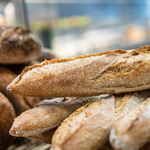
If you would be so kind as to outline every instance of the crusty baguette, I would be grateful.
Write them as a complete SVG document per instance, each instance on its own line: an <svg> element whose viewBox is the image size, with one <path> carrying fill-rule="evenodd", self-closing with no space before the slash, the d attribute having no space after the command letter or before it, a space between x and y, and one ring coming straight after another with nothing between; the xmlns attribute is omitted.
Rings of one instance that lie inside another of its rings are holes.
<svg viewBox="0 0 150 150"><path fill-rule="evenodd" d="M53 138L52 139L52 145L51 150L78 150L76 149L83 150L96 150L100 147L104 145L106 143L106 139L108 139L109 134L106 133L110 131L110 130L114 120L115 113L114 100L114 96L108 96L110 97L100 99L99 101L91 103L89 103L78 109L66 119L64 121L58 128L54 134Z"/></svg>
<svg viewBox="0 0 150 150"><path fill-rule="evenodd" d="M13 121L14 117L15 117L15 113L14 109L12 105L6 97L1 93L0 94L0 150L6 150L7 147L12 143L13 139L13 137L9 135L9 130Z"/></svg>
<svg viewBox="0 0 150 150"><path fill-rule="evenodd" d="M145 145L150 139L150 114L149 116L150 110L150 98L148 98L148 99L132 110L127 114L123 117L118 120L114 125L111 131L110 138L110 142L112 146L115 150L137 150Z"/></svg>
<svg viewBox="0 0 150 150"><path fill-rule="evenodd" d="M53 135L57 128L53 128L53 129L48 130L42 133L36 134L25 138L27 138L32 139L40 142L52 144L51 143Z"/></svg>
<svg viewBox="0 0 150 150"><path fill-rule="evenodd" d="M136 107L141 103L145 101L146 99L150 97L150 91L149 89L147 90L139 91L131 93L125 94L125 96L121 99L115 99L116 109L115 120L116 120L124 116L125 115L131 110Z"/></svg>
<svg viewBox="0 0 150 150"><path fill-rule="evenodd" d="M22 72L6 89L10 90L15 93L26 96L54 97L64 97L73 96L77 97L97 95L108 93L108 94L115 93L122 93L142 90L150 88L150 46L144 46L137 49L128 51L122 50L118 50L103 52L102 53L86 55L68 59L55 59L50 61L46 61L40 64L25 68Z"/></svg>
<svg viewBox="0 0 150 150"><path fill-rule="evenodd" d="M41 47L39 43L36 39L34 39L30 31L24 29L20 27L2 27L1 25L0 30L0 40L1 44L0 49L0 64L11 64L26 63L31 61L37 59L38 56L41 50Z"/></svg>
<svg viewBox="0 0 150 150"><path fill-rule="evenodd" d="M56 127L61 124L62 121L78 108L84 105L89 102L98 101L100 96L92 96L94 97L89 97L83 98L85 97L79 98L57 98L49 100L45 100L37 105L38 106L34 108L26 111L16 118L15 119L13 124L10 130L10 134L14 136L29 136L41 133L48 130L53 128Z"/></svg>
<svg viewBox="0 0 150 150"><path fill-rule="evenodd" d="M11 83L14 78L15 80L15 78L17 75L10 70L5 67L1 66L0 67L0 90L10 101L13 105L15 109L17 115L18 115L26 110L30 108L25 101L24 98L19 95L17 95L8 91L9 90L6 90L7 85Z"/></svg>
<svg viewBox="0 0 150 150"><path fill-rule="evenodd" d="M150 90L145 90L147 91L141 91L132 93L124 94L120 94L114 95L115 107L115 112L110 114L108 113L111 113L107 110L110 109L111 102L108 106L104 102L109 102L109 98L104 100L102 100L102 104L99 103L99 106L97 103L99 102L94 102L95 104L96 105L92 104L90 105L94 105L93 108L91 106L89 110L87 106L82 106L84 107L80 108L75 112L69 116L69 118L64 121L55 133L53 139L52 146L54 150L58 150L61 149L61 150L69 148L72 150L73 149L82 149L86 150L91 149L95 149L96 150L101 147L108 142L109 138L109 133L112 126L112 121L111 123L108 117L112 117L113 118L113 122L119 118L123 116L129 111L140 104L142 102L148 97L150 96ZM91 115L89 119L90 120L85 120L90 116L86 115L88 113ZM97 111L94 113L90 113L88 111L92 111ZM106 109L104 111L100 110L102 109ZM82 112L79 115L78 112ZM94 119L98 121L95 122ZM90 137L88 136L94 136L92 137L88 138ZM90 146L93 144L93 147ZM95 124L97 124L96 128ZM86 147L86 143L88 143L87 145ZM97 134L94 133L97 132ZM95 148L94 146L95 143Z"/></svg>

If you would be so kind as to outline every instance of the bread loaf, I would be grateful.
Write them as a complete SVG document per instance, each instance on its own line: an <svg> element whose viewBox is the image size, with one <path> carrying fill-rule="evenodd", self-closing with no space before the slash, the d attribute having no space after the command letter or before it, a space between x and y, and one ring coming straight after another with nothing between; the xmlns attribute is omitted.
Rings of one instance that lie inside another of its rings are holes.
<svg viewBox="0 0 150 150"><path fill-rule="evenodd" d="M147 91L141 91L132 93L124 94L118 94L111 97L106 97L105 100L103 96L99 102L94 102L90 104L86 105L81 108L78 109L66 119L64 121L61 125L56 131L52 140L52 150L64 150L62 149L68 150L66 149L72 150L76 149L85 150L96 150L100 148L105 144L108 143L110 130L114 122L121 117L125 115L129 111L140 104L142 102L148 97L150 96L150 90L145 90ZM113 104L111 103L114 102Z"/></svg>
<svg viewBox="0 0 150 150"><path fill-rule="evenodd" d="M41 47L39 43L36 39L33 38L33 36L29 30L26 30L20 27L2 27L1 25L0 30L0 43L1 41L0 50L0 64L11 64L26 63L31 61L37 59L38 56L41 50Z"/></svg>
<svg viewBox="0 0 150 150"><path fill-rule="evenodd" d="M24 137L38 134L46 131L56 127L61 124L62 121L78 108L86 104L86 103L95 101L99 100L99 97L101 96L94 96L96 97L76 98L57 98L49 100L46 100L38 104L37 107L34 108L26 111L16 118L15 119L13 124L10 130L10 134L14 136L24 136Z"/></svg>
<svg viewBox="0 0 150 150"><path fill-rule="evenodd" d="M142 147L148 142L149 142L150 136L150 114L149 116L150 110L150 98L148 98L148 99L132 110L127 114L123 117L118 120L114 125L111 131L110 138L110 142L112 146L115 150L137 150Z"/></svg>
<svg viewBox="0 0 150 150"><path fill-rule="evenodd" d="M136 91L142 90L150 88L150 46L144 46L137 49L128 51L122 50L118 50L103 52L102 53L86 55L68 59L55 59L50 61L46 61L40 64L25 68L22 72L6 89L10 90L15 93L26 96L54 97L64 97L73 96L78 97L98 95L102 94L121 93Z"/></svg>
<svg viewBox="0 0 150 150"><path fill-rule="evenodd" d="M83 150L96 150L100 147L104 145L106 143L106 139L108 139L109 134L107 134L110 130L114 120L115 111L114 104L114 96L109 96L109 97L101 99L97 102L89 103L78 109L73 113L66 119L64 121L58 128L54 134L53 138L52 139L52 145L51 150L78 150L76 149Z"/></svg>
<svg viewBox="0 0 150 150"><path fill-rule="evenodd" d="M8 146L12 143L13 139L13 137L9 135L9 130L13 121L14 117L15 117L15 113L14 109L12 105L6 97L1 93L0 94L0 150L6 150Z"/></svg>

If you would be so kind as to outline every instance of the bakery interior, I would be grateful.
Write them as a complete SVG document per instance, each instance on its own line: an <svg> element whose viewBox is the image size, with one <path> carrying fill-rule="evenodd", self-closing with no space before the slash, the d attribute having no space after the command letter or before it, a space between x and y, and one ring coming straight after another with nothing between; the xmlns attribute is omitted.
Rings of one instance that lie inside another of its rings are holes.
<svg viewBox="0 0 150 150"><path fill-rule="evenodd" d="M46 53L38 59L34 60L24 64L20 63L16 64L2 64L2 66L6 67L17 74L21 73L24 68L36 64L40 63L45 60L69 58L87 54L91 54L118 49L129 50L136 49L142 46L146 45L150 45L150 0L112 0L82 0L84 1L76 0L7 0L0 0L0 26L22 27L26 30L30 30L33 34L34 38L39 42L41 46L41 50ZM3 146L2 150L49 150L51 144L42 141L36 140L33 138L17 137L8 145L4 148ZM38 103L44 99L34 99L33 101L31 97L31 103L27 100L26 100L31 107L26 109L31 109ZM112 148L108 149L104 147L104 148L98 150L112 150ZM19 113L16 115L21 115L21 111L18 110ZM150 149L150 143L146 150ZM2 136L0 134L0 138L3 138Z"/></svg>

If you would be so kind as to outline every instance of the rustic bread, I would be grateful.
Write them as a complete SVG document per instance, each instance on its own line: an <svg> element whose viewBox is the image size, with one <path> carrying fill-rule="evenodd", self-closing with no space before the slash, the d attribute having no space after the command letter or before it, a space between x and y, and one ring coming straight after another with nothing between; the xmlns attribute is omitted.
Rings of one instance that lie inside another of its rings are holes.
<svg viewBox="0 0 150 150"><path fill-rule="evenodd" d="M26 63L31 61L31 60L36 60L41 50L41 47L39 43L33 36L29 30L26 30L20 27L2 27L1 25L0 30L0 43L1 41L0 50L0 64L11 64Z"/></svg>
<svg viewBox="0 0 150 150"><path fill-rule="evenodd" d="M62 121L78 108L84 105L89 102L98 101L100 96L92 96L94 97L78 98L57 98L49 100L45 100L37 105L38 106L34 108L26 111L16 118L15 119L13 124L10 130L10 134L14 136L29 136L41 133L53 128L56 127L61 124Z"/></svg>
<svg viewBox="0 0 150 150"><path fill-rule="evenodd" d="M51 150L78 150L76 149L83 150L96 150L100 147L103 146L108 138L109 134L106 133L110 131L110 129L112 124L113 124L115 113L114 100L114 96L108 96L110 97L100 99L99 101L91 103L89 103L78 109L66 119L64 121L58 128L54 134L53 138L52 139L52 145Z"/></svg>
<svg viewBox="0 0 150 150"><path fill-rule="evenodd" d="M7 85L11 83L13 79L15 79L17 75L10 70L3 66L0 66L0 90L10 101L13 105L15 109L17 115L18 115L26 110L30 108L26 102L25 102L24 98L19 95L14 94L10 92L7 90L6 89Z"/></svg>
<svg viewBox="0 0 150 150"><path fill-rule="evenodd" d="M142 147L148 142L149 142L150 136L150 114L149 116L150 110L150 98L148 98L148 99L132 110L127 114L123 117L118 120L114 125L111 131L110 138L110 142L112 146L115 150L137 150Z"/></svg>
<svg viewBox="0 0 150 150"><path fill-rule="evenodd" d="M148 89L149 90L145 90L131 93L125 94L125 96L121 99L117 99L115 95L115 99L116 109L115 120L116 120L124 116L125 115L131 110L137 106L141 103L145 101L146 99L150 97L150 90ZM120 93L119 95L121 95Z"/></svg>
<svg viewBox="0 0 150 150"><path fill-rule="evenodd" d="M78 149L83 150L81 149L87 150L89 149L96 150L101 147L108 142L109 138L109 133L112 126L115 121L119 118L125 115L129 111L140 104L142 102L148 97L150 96L150 90L145 90L147 91L141 91L132 93L124 94L119 94L115 95L110 98L110 97L103 99L98 102L96 102L86 105L81 108L77 110L66 119L56 131L53 138L52 146L52 150L61 150L65 149L65 150L69 149L71 150ZM114 101L114 103L112 106L112 101Z"/></svg>
<svg viewBox="0 0 150 150"><path fill-rule="evenodd" d="M68 59L56 59L49 61L45 61L41 64L30 67L25 68L22 72L6 89L10 90L15 93L26 96L54 97L60 97L73 96L77 97L98 95L108 93L108 94L115 93L122 93L142 90L150 88L150 46L144 46L137 49L128 51L122 50L118 50L103 52L102 53L86 55Z"/></svg>
<svg viewBox="0 0 150 150"><path fill-rule="evenodd" d="M13 121L14 117L15 117L15 113L14 109L12 105L6 97L1 93L0 94L0 112L1 110L0 117L0 150L6 150L7 147L12 143L13 139L13 137L9 135L9 130Z"/></svg>

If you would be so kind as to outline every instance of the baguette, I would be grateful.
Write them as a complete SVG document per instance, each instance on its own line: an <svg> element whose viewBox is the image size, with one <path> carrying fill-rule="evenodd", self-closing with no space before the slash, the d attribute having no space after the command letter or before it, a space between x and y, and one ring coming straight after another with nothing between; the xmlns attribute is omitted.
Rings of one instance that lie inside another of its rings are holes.
<svg viewBox="0 0 150 150"><path fill-rule="evenodd" d="M115 97L116 110L115 121L124 116L130 111L134 108L138 106L139 104L143 102L148 98L150 97L150 91L149 89L147 90L141 91L125 94L125 96L120 100L119 98L118 101Z"/></svg>
<svg viewBox="0 0 150 150"><path fill-rule="evenodd" d="M45 61L38 65L34 65L30 67L25 68L22 72L7 88L9 90L15 93L26 96L52 97L66 97L70 96L80 97L93 96L103 94L121 93L137 91L148 89L150 88L150 46L144 46L137 49L128 51L122 50L118 50L103 52L102 53L86 55L68 59L56 59L49 61Z"/></svg>
<svg viewBox="0 0 150 150"><path fill-rule="evenodd" d="M30 108L25 101L24 98L19 95L14 94L10 92L7 90L6 89L7 85L11 83L12 80L16 78L17 75L10 70L5 67L1 66L0 67L0 90L10 101L13 105L15 109L17 115L18 115L26 110Z"/></svg>
<svg viewBox="0 0 150 150"><path fill-rule="evenodd" d="M20 27L2 27L1 25L0 30L0 40L1 44L0 49L0 64L13 64L26 63L31 61L31 60L36 60L41 51L41 47L39 43L36 39L34 39L30 31L28 30L26 30Z"/></svg>
<svg viewBox="0 0 150 150"><path fill-rule="evenodd" d="M12 105L6 97L1 93L0 94L0 111L1 109L0 118L0 150L6 150L6 149L12 142L14 138L15 137L10 136L9 134L9 130L13 121L14 117L16 116L15 113L14 109Z"/></svg>
<svg viewBox="0 0 150 150"><path fill-rule="evenodd" d="M45 100L37 105L38 106L34 108L26 111L16 118L15 119L13 124L10 130L10 134L14 136L22 136L24 137L38 134L46 131L56 127L60 125L62 121L78 108L84 105L89 102L98 101L100 96L94 96L96 97L76 98L57 98L49 100Z"/></svg>
<svg viewBox="0 0 150 150"><path fill-rule="evenodd" d="M53 138L52 139L52 145L51 150L78 150L76 149L83 150L96 150L105 144L107 139L108 139L109 134L107 134L110 130L113 123L115 114L114 101L114 96L108 96L110 97L100 99L99 101L91 103L89 103L78 109L66 119L64 121L58 128L54 134Z"/></svg>
<svg viewBox="0 0 150 150"><path fill-rule="evenodd" d="M115 150L137 150L144 146L148 141L149 143L150 135L150 114L149 116L150 110L150 98L148 98L148 99L132 110L126 115L118 120L114 125L111 131L110 138L110 142L112 146Z"/></svg>
<svg viewBox="0 0 150 150"><path fill-rule="evenodd" d="M77 110L66 119L56 131L53 138L52 146L52 150L57 150L61 149L61 150L65 149L65 150L69 149L71 150L78 149L83 150L81 149L87 150L89 149L96 150L101 147L108 142L110 130L114 122L118 119L123 116L129 111L140 104L142 102L148 97L150 96L150 90L145 90L147 91L141 91L132 93L124 94L118 94L111 97L111 100L109 97L103 100L103 99L98 102L96 102L89 104L89 109L86 105L81 108ZM114 101L115 108L113 105L112 105L112 101ZM109 103L108 105L104 103ZM89 112L89 115L85 115L88 114ZM109 102L110 99L110 104ZM97 126L94 125L96 124Z"/></svg>

